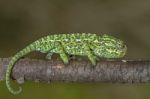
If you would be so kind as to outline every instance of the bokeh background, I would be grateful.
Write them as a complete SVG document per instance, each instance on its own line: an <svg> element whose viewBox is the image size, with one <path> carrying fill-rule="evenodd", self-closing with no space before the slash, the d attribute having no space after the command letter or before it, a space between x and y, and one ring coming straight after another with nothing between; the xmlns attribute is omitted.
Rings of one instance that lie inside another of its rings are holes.
<svg viewBox="0 0 150 99"><path fill-rule="evenodd" d="M102 34L109 34L121 39L127 43L128 49L128 53L125 59L130 59L134 60L139 59L146 59L146 60L150 58L150 23L150 0L0 0L0 57L9 57L13 55L20 50L33 41L43 36L50 34L62 33L83 32L88 32ZM100 83L70 83L54 82L50 84L43 83L39 83L27 82L23 85L23 93L17 96L14 96L9 93L5 86L5 82L1 80L0 85L0 98L14 99L12 98L19 99L34 98L39 99L43 98L58 99L112 99L150 99L150 84L122 84ZM27 56L33 58L44 58L44 55L38 53L34 53Z"/></svg>

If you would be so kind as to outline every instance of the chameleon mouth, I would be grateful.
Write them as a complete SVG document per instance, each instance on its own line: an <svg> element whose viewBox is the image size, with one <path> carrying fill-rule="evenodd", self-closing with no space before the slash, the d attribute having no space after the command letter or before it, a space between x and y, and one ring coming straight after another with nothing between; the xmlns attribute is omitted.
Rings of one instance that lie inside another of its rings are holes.
<svg viewBox="0 0 150 99"><path fill-rule="evenodd" d="M121 54L120 57L124 57L126 55L127 51L127 46L125 45L121 48L120 52L121 50Z"/></svg>

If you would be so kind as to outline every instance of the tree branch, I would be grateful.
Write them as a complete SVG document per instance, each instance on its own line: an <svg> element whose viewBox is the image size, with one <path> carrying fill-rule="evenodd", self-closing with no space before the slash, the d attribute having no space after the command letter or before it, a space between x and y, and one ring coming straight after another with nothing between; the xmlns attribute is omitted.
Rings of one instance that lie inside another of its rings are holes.
<svg viewBox="0 0 150 99"><path fill-rule="evenodd" d="M44 60L28 59L21 59L21 60L17 62L13 69L12 78L17 80L19 83L23 83L25 79L26 80L39 81L45 81L47 82L52 81L56 81L75 82L108 82L127 83L137 83L150 82L150 61L144 61L140 60L136 61L127 61L123 60L111 61L99 61L95 67L93 67L89 61L83 60L70 60L70 63L66 65L65 66L61 60L55 60L53 59L48 61ZM5 58L0 58L0 80L4 80L5 72L7 66L10 60L11 59Z"/></svg>

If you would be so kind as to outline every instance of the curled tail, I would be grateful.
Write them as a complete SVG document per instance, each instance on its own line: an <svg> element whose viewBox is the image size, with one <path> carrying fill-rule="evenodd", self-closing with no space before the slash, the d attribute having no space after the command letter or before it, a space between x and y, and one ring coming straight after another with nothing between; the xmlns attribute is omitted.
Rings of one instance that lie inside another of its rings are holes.
<svg viewBox="0 0 150 99"><path fill-rule="evenodd" d="M35 50L36 46L35 48L34 44L32 44L28 46L19 52L15 55L13 56L8 65L6 71L6 77L5 75L6 85L7 87L10 92L15 95L20 93L22 90L22 89L20 86L18 90L14 90L11 86L10 79L11 72L14 65L20 58L31 52Z"/></svg>

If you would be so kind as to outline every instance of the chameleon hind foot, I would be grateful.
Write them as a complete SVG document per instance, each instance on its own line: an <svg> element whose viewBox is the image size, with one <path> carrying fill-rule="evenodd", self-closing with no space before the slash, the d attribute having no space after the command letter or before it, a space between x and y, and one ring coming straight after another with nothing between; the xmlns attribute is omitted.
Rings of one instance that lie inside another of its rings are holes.
<svg viewBox="0 0 150 99"><path fill-rule="evenodd" d="M88 55L88 57L94 67L96 64L96 56L95 56L91 54L92 55Z"/></svg>
<svg viewBox="0 0 150 99"><path fill-rule="evenodd" d="M64 64L68 64L69 62L67 55L65 53L61 53L60 56L61 59L63 60Z"/></svg>

